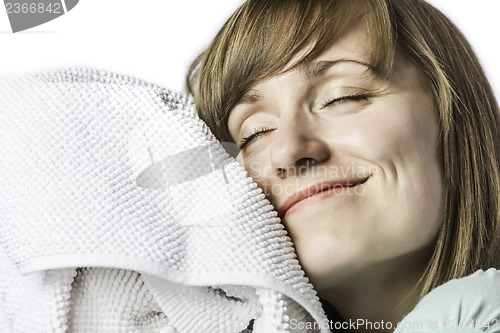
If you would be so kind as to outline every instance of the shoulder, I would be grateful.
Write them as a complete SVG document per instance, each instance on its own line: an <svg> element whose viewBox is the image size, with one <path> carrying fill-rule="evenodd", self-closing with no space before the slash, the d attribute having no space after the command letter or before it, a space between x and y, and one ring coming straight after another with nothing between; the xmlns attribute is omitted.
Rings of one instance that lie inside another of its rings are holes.
<svg viewBox="0 0 500 333"><path fill-rule="evenodd" d="M451 280L435 289L425 296L408 315L404 318L394 333L427 332L477 332L500 333L500 271L492 268L485 271L480 270L466 277Z"/></svg>

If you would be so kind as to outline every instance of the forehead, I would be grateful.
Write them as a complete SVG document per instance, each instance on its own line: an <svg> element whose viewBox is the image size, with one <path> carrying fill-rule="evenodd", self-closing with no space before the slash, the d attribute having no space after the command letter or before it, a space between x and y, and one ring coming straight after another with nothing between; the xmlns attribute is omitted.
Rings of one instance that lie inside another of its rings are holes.
<svg viewBox="0 0 500 333"><path fill-rule="evenodd" d="M365 22L360 22L354 26L326 47L324 51L315 58L303 63L301 61L310 51L314 45L310 45L301 50L291 58L291 60L284 66L283 71L284 72L297 68L304 67L307 69L312 63L324 60L332 60L346 58L353 58L367 63L370 61L371 41L368 32L368 28Z"/></svg>
<svg viewBox="0 0 500 333"><path fill-rule="evenodd" d="M301 63L301 59L309 52L310 48L306 47L295 55L287 65L278 73L265 78L249 88L242 96L237 104L254 103L262 99L262 93L260 92L262 84L271 79L285 74L297 72L304 81L313 80L332 70L349 67L350 68L355 68L351 65L357 65L358 69L363 69L370 72L375 72L379 71L370 64L370 44L366 26L367 25L359 24L350 30L342 37L332 44L322 53L318 57L307 62Z"/></svg>

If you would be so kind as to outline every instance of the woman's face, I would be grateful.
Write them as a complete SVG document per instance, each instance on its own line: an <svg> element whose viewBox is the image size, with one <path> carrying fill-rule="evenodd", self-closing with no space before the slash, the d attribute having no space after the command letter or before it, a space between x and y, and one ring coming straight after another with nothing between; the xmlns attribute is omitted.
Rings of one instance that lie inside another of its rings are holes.
<svg viewBox="0 0 500 333"><path fill-rule="evenodd" d="M311 64L270 78L256 84L232 111L229 118L229 130L235 142L243 143L241 158L248 173L263 189L279 213L294 243L302 266L318 290L330 287L351 277L381 267L389 267L405 258L406 264L421 263L428 248L433 245L440 224L443 201L443 184L438 116L419 69L409 61L397 56L390 79L379 77L369 64L369 43L363 29L356 28L329 48Z"/></svg>

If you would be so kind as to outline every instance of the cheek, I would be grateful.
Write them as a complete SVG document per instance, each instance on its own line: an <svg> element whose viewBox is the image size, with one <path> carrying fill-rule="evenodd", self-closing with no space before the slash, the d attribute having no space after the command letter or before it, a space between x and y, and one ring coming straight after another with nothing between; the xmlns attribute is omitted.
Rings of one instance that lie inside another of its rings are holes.
<svg viewBox="0 0 500 333"><path fill-rule="evenodd" d="M389 106L385 110L387 117L381 118L373 124L380 128L373 132L372 141L380 143L373 146L373 160L381 167L383 175L380 180L385 182L387 192L384 196L391 206L396 218L391 225L394 228L392 234L404 237L405 247L416 249L432 241L440 226L444 198L442 160L439 142L439 127L438 118L429 100L422 98L418 100L412 99Z"/></svg>
<svg viewBox="0 0 500 333"><path fill-rule="evenodd" d="M442 158L439 142L439 122L437 113L434 109L430 98L423 94L415 94L415 96L405 96L393 99L389 102L375 106L369 111L363 119L357 119L356 133L360 156L372 163L377 165L388 179L395 182L405 182L410 181L414 184L432 177L432 181L441 181Z"/></svg>
<svg viewBox="0 0 500 333"><path fill-rule="evenodd" d="M406 104L402 104L400 109L396 109L392 112L394 119L392 125L393 130L387 129L387 148L384 162L390 168L399 188L410 197L414 194L416 202L431 204L435 201L441 203L443 181L442 168L442 152L439 141L439 123L437 113L433 108L430 100L424 97L420 100L410 99Z"/></svg>
<svg viewBox="0 0 500 333"><path fill-rule="evenodd" d="M353 120L352 126L344 126L351 129L351 150L356 158L368 163L376 171L369 189L371 200L364 206L375 213L374 219L387 222L371 226L371 228L389 228L385 230L372 230L372 232L387 236L387 242L393 237L405 237L408 246L415 248L431 240L435 235L440 225L444 198L442 156L439 140L439 119L428 96L416 94L415 97L394 98L388 103L371 106L363 116Z"/></svg>

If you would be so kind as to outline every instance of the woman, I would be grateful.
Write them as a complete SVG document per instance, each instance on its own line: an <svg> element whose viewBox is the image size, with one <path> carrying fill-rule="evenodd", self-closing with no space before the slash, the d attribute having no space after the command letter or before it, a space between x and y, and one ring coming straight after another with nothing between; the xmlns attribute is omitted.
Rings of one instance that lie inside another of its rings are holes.
<svg viewBox="0 0 500 333"><path fill-rule="evenodd" d="M365 320L379 325L348 328L359 331L381 330L390 331L414 308L424 314L438 299L431 291L453 279L460 279L435 290L445 294L458 288L481 285L481 290L473 293L493 309L500 308L500 291L486 289L500 281L500 272L493 270L474 272L498 266L500 229L499 214L500 189L498 107L490 86L470 46L455 26L437 10L421 0L328 0L292 1L248 0L231 16L209 47L194 63L188 78L188 90L193 94L200 116L220 140L238 143L242 151L239 157L250 175L262 187L277 210L294 242L300 262L319 294L333 313L338 311L344 321ZM456 297L442 303L444 321L457 319L453 306L469 305L476 317L458 319L493 319L500 315L461 299L469 296L455 292Z"/></svg>

